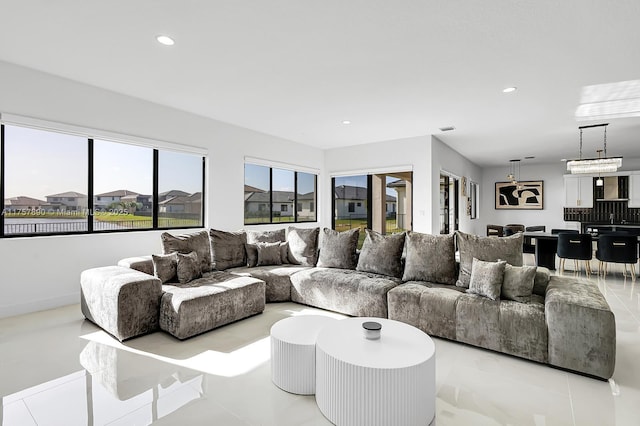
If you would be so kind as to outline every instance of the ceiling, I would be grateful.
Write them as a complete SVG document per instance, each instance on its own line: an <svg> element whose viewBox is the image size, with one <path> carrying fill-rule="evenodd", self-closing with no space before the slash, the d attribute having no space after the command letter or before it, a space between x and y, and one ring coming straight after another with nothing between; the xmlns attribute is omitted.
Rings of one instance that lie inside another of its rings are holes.
<svg viewBox="0 0 640 426"><path fill-rule="evenodd" d="M3 20L0 30L0 60L6 61L316 147L329 148L432 134L480 166L504 165L509 159L535 155L535 162L553 162L578 156L578 125L574 117L583 86L640 79L640 2L636 0L528 0L463 1L459 0L228 0L224 1L166 0L24 0L20 1L0 0ZM640 157L640 117L608 120L608 154ZM602 132L595 130L585 131L584 150L591 157L602 144ZM154 38L163 33L176 39L174 47L161 46ZM516 93L503 94L503 87L518 86ZM456 126L454 131L442 133L439 127Z"/></svg>

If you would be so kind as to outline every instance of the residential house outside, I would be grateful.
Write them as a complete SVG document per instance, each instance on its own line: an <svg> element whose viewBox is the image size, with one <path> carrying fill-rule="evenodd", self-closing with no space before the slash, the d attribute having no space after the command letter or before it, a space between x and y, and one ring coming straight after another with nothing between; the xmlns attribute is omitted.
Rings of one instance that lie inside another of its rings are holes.
<svg viewBox="0 0 640 426"><path fill-rule="evenodd" d="M252 192L245 200L245 214L249 217L269 217L270 192ZM272 191L273 215L275 217L293 217L294 213L294 193L290 191Z"/></svg>
<svg viewBox="0 0 640 426"><path fill-rule="evenodd" d="M187 197L191 195L191 194L181 190L169 190L171 191L167 191L159 193L158 196L159 202L161 202L172 198L179 197Z"/></svg>
<svg viewBox="0 0 640 426"><path fill-rule="evenodd" d="M60 193L46 196L46 201L49 208L55 211L77 211L86 210L88 205L88 197L84 194L72 191Z"/></svg>
<svg viewBox="0 0 640 426"><path fill-rule="evenodd" d="M165 214L170 213L184 215L200 215L202 211L202 192L197 192L193 194L184 193L187 195L180 195L167 198L159 202L159 214ZM179 193L184 191L175 191Z"/></svg>
<svg viewBox="0 0 640 426"><path fill-rule="evenodd" d="M367 188L347 185L340 185L335 188L335 215L336 219L367 219ZM396 197L386 194L386 210L387 216L392 216L396 211Z"/></svg>
<svg viewBox="0 0 640 426"><path fill-rule="evenodd" d="M46 208L47 204L45 201L25 196L18 196L5 199L4 202L5 212L25 211L33 211Z"/></svg>
<svg viewBox="0 0 640 426"><path fill-rule="evenodd" d="M406 203L407 198L406 197L407 194L406 189L406 181L402 180L398 180L387 184L387 187L395 190L397 194L397 201L395 207L397 204L397 211L394 211L396 219L396 224L398 229L410 229L410 224L405 224L407 208Z"/></svg>
<svg viewBox="0 0 640 426"><path fill-rule="evenodd" d="M316 218L315 211L316 208L315 203L315 192L310 192L305 194L299 194L297 198L297 204L296 208L297 210L298 220L312 220Z"/></svg>
<svg viewBox="0 0 640 426"><path fill-rule="evenodd" d="M113 208L114 203L123 203L130 207L132 203L141 203L140 210L151 210L151 196L147 195L142 195L130 190L116 190L95 195L94 198L94 209L97 211ZM141 201L138 200L139 197Z"/></svg>

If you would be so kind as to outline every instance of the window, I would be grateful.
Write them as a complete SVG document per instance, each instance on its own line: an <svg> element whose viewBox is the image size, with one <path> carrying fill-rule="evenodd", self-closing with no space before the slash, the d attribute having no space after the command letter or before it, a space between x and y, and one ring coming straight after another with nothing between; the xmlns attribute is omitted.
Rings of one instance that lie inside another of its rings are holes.
<svg viewBox="0 0 640 426"><path fill-rule="evenodd" d="M151 197L153 193L153 149L144 147L94 139L93 147L94 153L94 178L93 229L97 231L110 230L139 229L148 229L153 227Z"/></svg>
<svg viewBox="0 0 640 426"><path fill-rule="evenodd" d="M204 158L200 155L173 152L62 133L5 124L0 125L0 183L0 203L2 214L0 218L0 236L23 236L170 228L175 226L186 227L200 227L204 224L202 203L204 168ZM170 183L176 189L186 191L188 200L180 206L181 214L160 215L159 197L155 188L162 188Z"/></svg>
<svg viewBox="0 0 640 426"><path fill-rule="evenodd" d="M355 211L355 203L353 202L349 202L348 205L348 212L350 213L354 213Z"/></svg>
<svg viewBox="0 0 640 426"><path fill-rule="evenodd" d="M190 227L200 227L204 225L203 207L204 179L204 164L202 156L187 153L167 151L159 151L158 156L158 227L163 228Z"/></svg>
<svg viewBox="0 0 640 426"><path fill-rule="evenodd" d="M87 224L88 170L88 143L86 138L64 134L9 125L3 125L2 142L4 149L4 156L2 160L4 197L3 214L4 224L2 232L6 235L47 234L65 232L86 232L88 228Z"/></svg>
<svg viewBox="0 0 640 426"><path fill-rule="evenodd" d="M478 185L476 182L470 181L469 192L470 190L468 202L469 204L469 209L468 213L471 219L477 219L478 201Z"/></svg>
<svg viewBox="0 0 640 426"><path fill-rule="evenodd" d="M362 205L361 201L360 203L359 201L357 204L357 207L361 207Z"/></svg>
<svg viewBox="0 0 640 426"><path fill-rule="evenodd" d="M300 222L316 221L316 217L314 205L316 198L316 188L317 184L316 179L316 175L302 172L298 172L296 182L296 193L297 199L300 203L302 208L298 210L297 217L297 221Z"/></svg>
<svg viewBox="0 0 640 426"><path fill-rule="evenodd" d="M244 206L244 224L260 224L286 222L295 222L316 221L315 207L316 197L316 184L317 176L312 174L245 163Z"/></svg>

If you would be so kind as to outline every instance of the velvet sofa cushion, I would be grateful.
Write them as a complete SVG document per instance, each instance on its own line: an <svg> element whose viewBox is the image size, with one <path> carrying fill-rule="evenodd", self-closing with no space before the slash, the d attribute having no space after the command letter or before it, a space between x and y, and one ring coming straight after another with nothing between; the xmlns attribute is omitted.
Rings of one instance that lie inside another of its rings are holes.
<svg viewBox="0 0 640 426"><path fill-rule="evenodd" d="M431 235L408 231L406 237L406 255L405 266L402 281L421 281L453 285L456 283L456 270L454 236L453 234L447 235Z"/></svg>
<svg viewBox="0 0 640 426"><path fill-rule="evenodd" d="M318 251L317 244L318 242L319 228L301 228L289 227L287 234L286 239L289 244L289 263L305 266L315 266L317 261L317 255Z"/></svg>
<svg viewBox="0 0 640 426"><path fill-rule="evenodd" d="M474 258L472 264L472 271L470 279L470 284L467 293L475 294L486 297L492 300L499 300L504 277L506 261L487 262Z"/></svg>
<svg viewBox="0 0 640 426"><path fill-rule="evenodd" d="M404 247L405 237L406 233L402 233L387 235L368 229L365 229L366 235L358 261L356 270L362 272L368 272L398 278L402 277L402 265L401 258Z"/></svg>
<svg viewBox="0 0 640 426"><path fill-rule="evenodd" d="M456 285L465 288L469 288L473 258L480 260L493 262L500 260L504 260L508 263L514 266L522 266L523 240L523 233L517 233L512 236L506 237L484 237L464 233L460 231L456 231L456 238L460 254L460 268L458 278Z"/></svg>
<svg viewBox="0 0 640 426"><path fill-rule="evenodd" d="M211 245L209 239L209 232L206 230L191 234L173 235L167 232L161 233L161 238L163 250L163 254L168 254L174 252L185 254L192 252L196 252L199 260L201 273L209 272L212 269L211 264Z"/></svg>
<svg viewBox="0 0 640 426"><path fill-rule="evenodd" d="M320 232L319 239L319 253L317 266L321 267L347 269L355 269L356 265L356 253L360 228L356 228L342 232L338 232L329 228L325 228Z"/></svg>
<svg viewBox="0 0 640 426"><path fill-rule="evenodd" d="M246 242L249 244L254 244L258 242L266 242L270 243L277 242L282 242L286 241L285 228L277 230L264 231L246 230Z"/></svg>
<svg viewBox="0 0 640 426"><path fill-rule="evenodd" d="M260 242L255 244L257 248L257 259L256 266L280 265L282 264L281 257L280 242L268 243L264 242Z"/></svg>
<svg viewBox="0 0 640 426"><path fill-rule="evenodd" d="M185 284L196 279L201 277L202 273L200 267L200 263L196 252L191 252L187 254L177 253L177 277L180 284Z"/></svg>
<svg viewBox="0 0 640 426"><path fill-rule="evenodd" d="M247 239L245 231L233 232L211 229L209 232L211 246L212 262L213 268L220 271L235 267L244 266L246 263L246 255L245 246Z"/></svg>
<svg viewBox="0 0 640 426"><path fill-rule="evenodd" d="M177 272L177 265L178 259L176 252L164 255L152 255L153 269L153 275L157 277L161 280L162 284L169 282L176 278Z"/></svg>
<svg viewBox="0 0 640 426"><path fill-rule="evenodd" d="M524 266L518 267L506 264L504 272L504 278L501 293L501 298L523 303L528 303L531 301L536 273L536 266Z"/></svg>

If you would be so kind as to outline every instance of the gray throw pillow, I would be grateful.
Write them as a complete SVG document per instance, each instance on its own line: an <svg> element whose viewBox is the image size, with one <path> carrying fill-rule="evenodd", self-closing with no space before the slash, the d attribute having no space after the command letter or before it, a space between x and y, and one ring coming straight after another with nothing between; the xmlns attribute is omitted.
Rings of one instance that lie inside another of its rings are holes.
<svg viewBox="0 0 640 426"><path fill-rule="evenodd" d="M154 276L158 277L163 284L172 280L176 277L177 271L177 253L172 253L164 255L157 255L153 254L152 259L154 271Z"/></svg>
<svg viewBox="0 0 640 426"><path fill-rule="evenodd" d="M468 288L470 279L473 258L491 262L500 260L504 260L508 263L514 266L522 266L523 240L523 233L519 232L510 237L484 237L464 233L460 231L456 231L456 236L458 247L460 254L460 268L458 278L456 285L464 288Z"/></svg>
<svg viewBox="0 0 640 426"><path fill-rule="evenodd" d="M259 242L267 242L271 243L276 242L282 242L286 241L285 233L285 229L283 229L268 231L261 231L247 230L246 233L247 239L247 243L252 244Z"/></svg>
<svg viewBox="0 0 640 426"><path fill-rule="evenodd" d="M247 258L247 267L253 267L257 266L258 256L258 248L256 244L246 244L245 247Z"/></svg>
<svg viewBox="0 0 640 426"><path fill-rule="evenodd" d="M401 258L404 246L405 238L406 233L402 233L385 235L369 229L365 229L366 235L359 257L358 263L356 269L357 271L374 273L399 278L402 276L402 267Z"/></svg>
<svg viewBox="0 0 640 426"><path fill-rule="evenodd" d="M282 264L288 264L289 262L288 258L289 256L289 246L288 242L280 242L280 251Z"/></svg>
<svg viewBox="0 0 640 426"><path fill-rule="evenodd" d="M256 244L257 248L257 261L256 266L277 265L282 265L281 259L280 242L269 243L265 243L261 242Z"/></svg>
<svg viewBox="0 0 640 426"><path fill-rule="evenodd" d="M209 241L209 235L206 230L191 234L186 234L175 236L166 232L162 233L161 236L163 250L163 254L167 254L175 252L187 254L193 251L197 253L200 264L201 273L209 272L211 269L211 245Z"/></svg>
<svg viewBox="0 0 640 426"><path fill-rule="evenodd" d="M246 263L246 255L245 246L247 239L245 231L230 232L212 229L209 232L211 244L211 249L213 268L220 271L235 267L244 266Z"/></svg>
<svg viewBox="0 0 640 426"><path fill-rule="evenodd" d="M319 239L319 253L317 265L319 267L349 269L355 269L356 265L356 252L359 234L359 228L355 228L347 231L339 232L325 227L320 234Z"/></svg>
<svg viewBox="0 0 640 426"><path fill-rule="evenodd" d="M319 231L319 228L301 228L289 227L287 234L287 241L289 244L289 262L293 264L305 266L315 266L317 261L317 243Z"/></svg>
<svg viewBox="0 0 640 426"><path fill-rule="evenodd" d="M472 261L472 271L470 279L470 285L466 292L486 297L493 300L499 300L504 277L506 261L487 262L474 258Z"/></svg>
<svg viewBox="0 0 640 426"><path fill-rule="evenodd" d="M191 252L187 254L177 253L177 275L179 283L185 284L197 278L200 278L202 275L200 267L200 263L196 252Z"/></svg>
<svg viewBox="0 0 640 426"><path fill-rule="evenodd" d="M456 284L456 270L454 234L436 235L431 235L408 231L406 238L406 256L405 267L402 279L404 281L424 281L452 285Z"/></svg>
<svg viewBox="0 0 640 426"><path fill-rule="evenodd" d="M539 266L536 268L536 272L534 280L533 294L536 294L544 297L546 295L546 291L548 284L550 280L550 272L548 268Z"/></svg>
<svg viewBox="0 0 640 426"><path fill-rule="evenodd" d="M523 303L530 303L536 274L536 266L524 266L518 267L506 264L504 272L504 278L501 291L502 298L512 300Z"/></svg>

